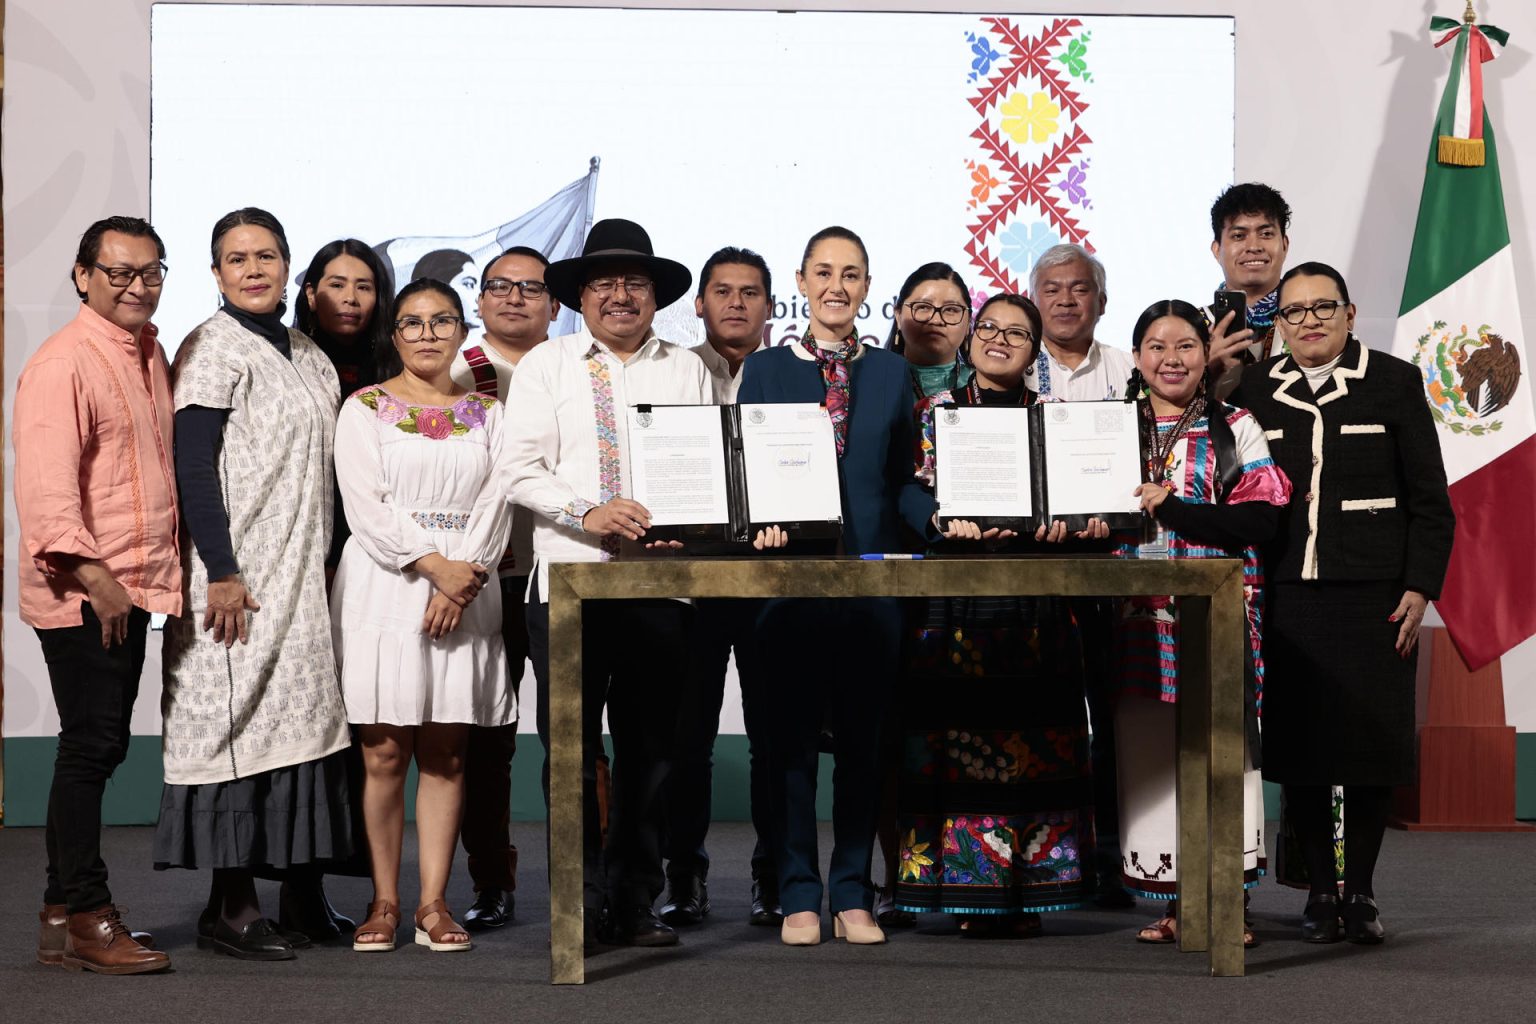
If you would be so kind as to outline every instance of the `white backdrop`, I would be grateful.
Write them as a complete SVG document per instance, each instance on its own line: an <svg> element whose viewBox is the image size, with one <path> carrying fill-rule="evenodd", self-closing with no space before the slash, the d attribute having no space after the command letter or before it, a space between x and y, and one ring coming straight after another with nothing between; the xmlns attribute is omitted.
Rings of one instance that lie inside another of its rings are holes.
<svg viewBox="0 0 1536 1024"><path fill-rule="evenodd" d="M1367 341L1386 346L1393 332L1436 102L1448 74L1448 55L1430 46L1429 16L1459 14L1462 0L1354 0L1342 31L1337 0L1261 4L1245 0L1139 0L1141 14L1233 16L1236 26L1236 180L1264 180L1282 190L1294 208L1291 260L1322 259L1344 269L1361 312L1357 324ZM5 363L7 409L24 360L72 313L76 301L66 277L80 229L105 213L149 213L151 0L7 0L3 144L6 263ZM1497 133L1518 281L1536 281L1536 134L1522 117L1532 94L1536 6L1527 0L1477 0L1480 17L1511 32L1511 44L1486 71L1489 105ZM695 158L698 133L711 126L765 156L815 155L813 130L837 111L831 99L812 111L739 111L731 105L729 78L699 79L697 102L686 113L659 122L670 157ZM210 136L205 174L218 176L233 165L292 154L289 134L300 120L329 121L339 139L393 131L387 105L377 97L344 91L304 97L271 114L255 141ZM47 733L52 708L34 636L15 616L15 512L7 493L4 628L6 734ZM519 132L511 112L547 100L544 92L519 96L499 88L484 96L464 95L441 116L460 120L460 179L475 182L501 173L480 155L492 135ZM1536 639L1503 658L1509 722L1536 733ZM234 110L281 83L213 76L203 86ZM212 311L212 290L197 279L210 215L172 278L200 296L200 312ZM501 39L495 61L503 64L553 48L580 60L580 41ZM1035 0L1031 9L1064 15L1121 14L1124 0ZM801 0L800 9L841 8L919 11L933 0ZM904 144L862 135L858 164L873 168L902 159ZM158 665L153 644L134 732L157 731L143 713L157 698ZM882 64L882 55L849 47L837 57L862 72ZM1146 161L1180 161L1180 138L1170 131ZM902 271L885 267L876 251L876 290L893 290ZM362 48L354 37L333 38L324 60ZM714 0L711 7L751 9L776 6L763 0ZM1018 7L1004 0L968 0L972 10L1002 12ZM630 8L678 6L683 0L626 0ZM1526 337L1536 337L1536 301L1524 309ZM1111 266L1112 313L1125 300ZM492 6L505 0L451 0L458 7ZM546 0L556 6L592 6L593 0ZM1179 52L1162 52L1157 59L1171 65L1183 59ZM421 197L392 192L406 210ZM522 145L536 150L545 140L528 135ZM678 245L657 226L658 245ZM413 64L416 82L430 76ZM1209 288L1204 275L1190 287Z"/></svg>

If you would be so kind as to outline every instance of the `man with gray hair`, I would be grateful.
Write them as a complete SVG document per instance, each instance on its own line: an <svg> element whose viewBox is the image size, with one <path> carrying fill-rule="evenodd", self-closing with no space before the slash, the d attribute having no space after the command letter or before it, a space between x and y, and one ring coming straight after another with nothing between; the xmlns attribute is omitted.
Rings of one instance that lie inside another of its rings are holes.
<svg viewBox="0 0 1536 1024"><path fill-rule="evenodd" d="M1101 262L1080 245L1062 244L1049 248L1032 267L1030 289L1042 317L1042 342L1033 368L1025 377L1026 386L1042 397L1068 401L1095 401L1122 398L1135 363L1128 350L1107 346L1094 339L1096 326L1106 307L1105 272ZM1134 900L1117 884L1122 866L1118 835L1118 791L1113 728L1113 673L1109 658L1113 637L1113 607L1106 599L1075 599L1071 605L1084 636L1086 692L1091 728L1090 756L1094 778L1097 903L1110 908L1134 905Z"/></svg>
<svg viewBox="0 0 1536 1024"><path fill-rule="evenodd" d="M1102 263L1079 244L1062 244L1049 248L1031 268L1030 293L1042 316L1042 342L1035 364L1025 377L1027 387L1041 396L1070 401L1119 399L1135 365L1129 351L1097 343L1093 334L1106 306L1105 273Z"/></svg>

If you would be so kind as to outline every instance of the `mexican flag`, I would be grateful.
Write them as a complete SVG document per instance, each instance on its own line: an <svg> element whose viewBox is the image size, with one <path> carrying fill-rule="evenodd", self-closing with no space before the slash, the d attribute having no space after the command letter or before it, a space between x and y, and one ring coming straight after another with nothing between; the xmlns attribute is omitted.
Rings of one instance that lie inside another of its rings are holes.
<svg viewBox="0 0 1536 1024"><path fill-rule="evenodd" d="M1437 609L1468 667L1479 669L1536 632L1536 601L1530 600L1536 572L1536 422L1494 134L1483 100L1483 64L1495 56L1489 40L1504 45L1508 35L1493 27L1434 18L1430 28L1447 32L1435 45L1454 44L1452 65L1431 144L1393 351L1418 366L1437 426L1458 525L1447 580Z"/></svg>

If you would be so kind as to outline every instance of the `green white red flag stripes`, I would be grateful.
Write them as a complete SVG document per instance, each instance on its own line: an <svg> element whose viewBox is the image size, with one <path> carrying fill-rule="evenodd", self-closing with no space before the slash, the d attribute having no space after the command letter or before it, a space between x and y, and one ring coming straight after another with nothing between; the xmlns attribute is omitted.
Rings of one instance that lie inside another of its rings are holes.
<svg viewBox="0 0 1536 1024"><path fill-rule="evenodd" d="M1456 28L1435 45L1455 40L1453 64L1432 139L1393 351L1418 366L1439 434L1458 525L1450 569L1437 609L1467 664L1475 670L1536 633L1536 603L1530 597L1536 576L1536 408L1533 403L1495 141L1488 112L1482 103L1481 64L1493 56L1488 40L1504 43L1508 35L1492 27L1436 19L1431 29ZM1468 148L1443 144L1448 137L1453 143L1475 143L1481 160L1467 160ZM1476 126L1461 117L1476 110Z"/></svg>

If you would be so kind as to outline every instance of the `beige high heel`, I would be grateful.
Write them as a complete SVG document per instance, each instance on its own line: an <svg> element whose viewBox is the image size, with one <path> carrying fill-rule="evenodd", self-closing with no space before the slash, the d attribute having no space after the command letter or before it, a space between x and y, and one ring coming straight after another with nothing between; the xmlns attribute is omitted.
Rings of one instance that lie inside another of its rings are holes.
<svg viewBox="0 0 1536 1024"><path fill-rule="evenodd" d="M851 944L884 944L888 939L878 924L872 925L855 924L844 920L844 912L838 912L834 917L834 936Z"/></svg>
<svg viewBox="0 0 1536 1024"><path fill-rule="evenodd" d="M793 946L812 946L820 944L822 940L821 923L819 916L814 924L803 926L792 926L788 922L787 914L781 927L781 940L783 944Z"/></svg>

